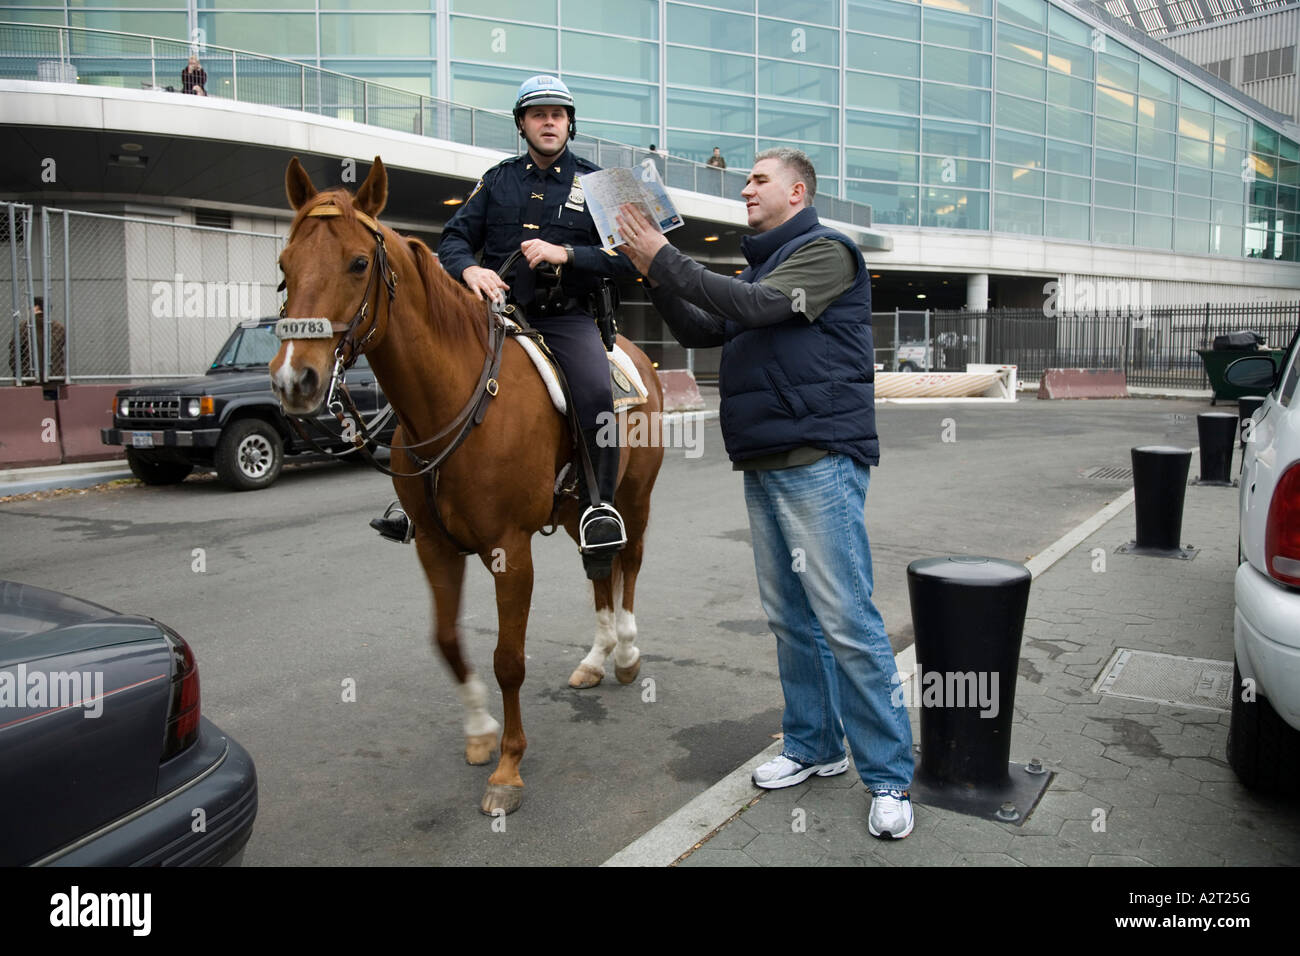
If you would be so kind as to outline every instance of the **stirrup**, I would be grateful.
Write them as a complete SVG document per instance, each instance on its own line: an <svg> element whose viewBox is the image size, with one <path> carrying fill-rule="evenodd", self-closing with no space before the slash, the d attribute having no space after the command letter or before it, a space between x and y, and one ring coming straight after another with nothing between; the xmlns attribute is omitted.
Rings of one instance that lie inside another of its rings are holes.
<svg viewBox="0 0 1300 956"><path fill-rule="evenodd" d="M409 543L413 538L415 530L414 524L401 506L399 501L395 500L388 507L381 518L373 519L369 522L370 526L384 538L402 544ZM399 521L403 524L403 529L400 533L396 526Z"/></svg>
<svg viewBox="0 0 1300 956"><path fill-rule="evenodd" d="M615 551L623 547L627 541L625 526L622 517L612 504L603 503L589 506L580 517L579 530L579 549L584 555L595 552ZM618 529L618 540L588 544L586 537L588 528L593 522L607 519L614 520Z"/></svg>

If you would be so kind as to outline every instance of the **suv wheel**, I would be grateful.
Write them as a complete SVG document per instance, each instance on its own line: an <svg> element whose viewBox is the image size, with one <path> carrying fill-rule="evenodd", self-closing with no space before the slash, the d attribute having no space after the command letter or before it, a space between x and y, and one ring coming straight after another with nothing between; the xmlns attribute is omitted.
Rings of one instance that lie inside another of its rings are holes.
<svg viewBox="0 0 1300 956"><path fill-rule="evenodd" d="M910 361L905 361L900 364L899 369L900 372L907 372L912 373L919 372L920 368L919 366Z"/></svg>
<svg viewBox="0 0 1300 956"><path fill-rule="evenodd" d="M274 482L282 469L284 454L283 441L273 426L259 419L243 419L232 424L223 431L216 450L215 465L219 478L232 489L241 491L265 488Z"/></svg>
<svg viewBox="0 0 1300 956"><path fill-rule="evenodd" d="M1233 697L1227 745L1227 759L1241 783L1250 790L1291 796L1300 795L1300 732L1287 725L1264 697L1257 694L1251 702L1243 700L1240 672L1234 659Z"/></svg>
<svg viewBox="0 0 1300 956"><path fill-rule="evenodd" d="M132 474L144 484L155 486L175 484L184 480L193 471L193 465L187 462L170 459L163 459L145 452L140 452L133 448L126 448L126 458Z"/></svg>

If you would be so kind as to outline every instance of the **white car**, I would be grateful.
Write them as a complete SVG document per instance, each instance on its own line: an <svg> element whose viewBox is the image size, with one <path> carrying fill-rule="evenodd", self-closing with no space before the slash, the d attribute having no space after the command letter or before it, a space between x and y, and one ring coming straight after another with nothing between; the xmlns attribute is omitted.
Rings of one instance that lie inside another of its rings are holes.
<svg viewBox="0 0 1300 956"><path fill-rule="evenodd" d="M1268 356L1247 357L1232 363L1226 374L1228 382L1268 392L1264 402L1248 423L1240 486L1239 538L1240 561L1235 578L1234 645L1236 677L1227 748L1228 760L1241 782L1252 789L1300 796L1300 387L1300 336L1293 337L1279 376Z"/></svg>

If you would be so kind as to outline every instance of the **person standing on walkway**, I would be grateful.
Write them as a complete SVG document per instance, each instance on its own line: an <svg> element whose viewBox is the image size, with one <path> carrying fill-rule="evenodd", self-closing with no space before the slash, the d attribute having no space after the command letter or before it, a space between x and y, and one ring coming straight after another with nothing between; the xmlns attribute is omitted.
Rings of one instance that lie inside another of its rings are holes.
<svg viewBox="0 0 1300 956"><path fill-rule="evenodd" d="M720 377L722 433L734 469L742 471L761 601L777 640L778 662L785 701L783 753L754 771L754 784L767 790L797 785L812 775L829 776L847 771L846 734L863 784L873 795L867 826L872 836L902 838L913 832L914 816L908 792L914 769L911 728L889 639L872 597L873 575L864 512L871 468L880 460L874 416L874 363L869 272L850 238L821 224L811 204L817 183L812 163L800 150L780 148L758 153L742 194L753 234L740 242L749 267L736 278L715 274L673 247L636 207L623 206L617 218L627 256L648 281L651 298L679 342L689 348L722 347Z"/></svg>
<svg viewBox="0 0 1300 956"><path fill-rule="evenodd" d="M725 159L720 152L720 148L715 146L712 155L706 160L706 165L717 168L726 169L727 165Z"/></svg>

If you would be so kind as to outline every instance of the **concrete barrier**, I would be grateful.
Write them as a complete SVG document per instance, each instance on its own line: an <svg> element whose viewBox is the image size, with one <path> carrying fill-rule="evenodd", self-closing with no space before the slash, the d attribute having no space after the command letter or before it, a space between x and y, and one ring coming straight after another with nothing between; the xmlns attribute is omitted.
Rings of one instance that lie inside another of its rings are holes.
<svg viewBox="0 0 1300 956"><path fill-rule="evenodd" d="M46 386L0 387L0 467L9 468L44 466L73 462L104 461L124 458L122 447L103 445L99 428L112 425L111 403L119 385L76 385Z"/></svg>
<svg viewBox="0 0 1300 956"><path fill-rule="evenodd" d="M657 373L664 391L664 405L663 409L664 413L702 410L707 407L692 373L688 370L667 370L659 369Z"/></svg>
<svg viewBox="0 0 1300 956"><path fill-rule="evenodd" d="M105 385L75 384L59 387L57 400L59 427L64 462L82 462L124 458L124 449L119 446L103 445L99 429L112 426L111 402L120 386L111 384Z"/></svg>
<svg viewBox="0 0 1300 956"><path fill-rule="evenodd" d="M1038 391L1038 399L1080 399L1129 398L1125 375L1119 369L1046 369L1041 376Z"/></svg>
<svg viewBox="0 0 1300 956"><path fill-rule="evenodd" d="M57 402L45 399L41 386L0 387L0 465L7 467L20 467L59 464L62 460L57 414Z"/></svg>

